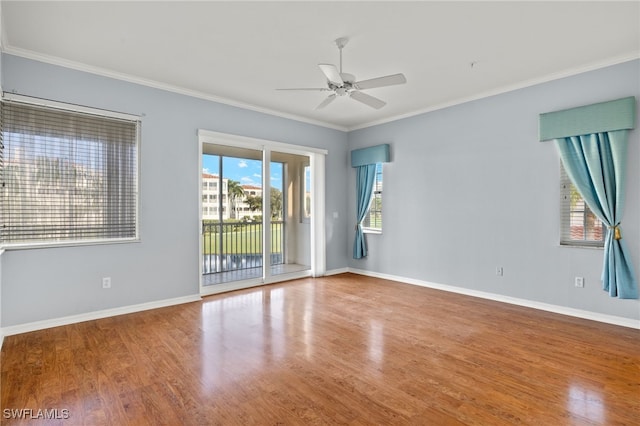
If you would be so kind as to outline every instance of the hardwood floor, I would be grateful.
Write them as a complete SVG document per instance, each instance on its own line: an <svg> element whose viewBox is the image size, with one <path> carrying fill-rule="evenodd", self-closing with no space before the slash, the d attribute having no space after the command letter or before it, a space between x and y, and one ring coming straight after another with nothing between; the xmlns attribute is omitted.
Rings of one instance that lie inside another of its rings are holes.
<svg viewBox="0 0 640 426"><path fill-rule="evenodd" d="M514 424L543 425L640 425L640 331L424 288L350 274L317 279L305 279L208 297L198 302L6 337L1 356L1 418L2 424L29 424L26 420L8 419L11 409L30 409L33 418L40 409L68 419L38 420L34 424L135 425L277 425L340 424L491 425Z"/></svg>

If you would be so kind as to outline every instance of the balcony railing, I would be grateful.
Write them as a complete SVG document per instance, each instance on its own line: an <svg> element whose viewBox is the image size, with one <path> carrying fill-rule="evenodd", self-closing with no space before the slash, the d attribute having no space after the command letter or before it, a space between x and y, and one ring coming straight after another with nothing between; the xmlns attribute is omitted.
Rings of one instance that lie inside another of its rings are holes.
<svg viewBox="0 0 640 426"><path fill-rule="evenodd" d="M262 250L263 228L262 223L244 222L220 222L207 220L202 222L203 232L203 274L210 274L262 267L263 254ZM271 242L270 265L284 264L284 237L285 227L283 221L271 221Z"/></svg>

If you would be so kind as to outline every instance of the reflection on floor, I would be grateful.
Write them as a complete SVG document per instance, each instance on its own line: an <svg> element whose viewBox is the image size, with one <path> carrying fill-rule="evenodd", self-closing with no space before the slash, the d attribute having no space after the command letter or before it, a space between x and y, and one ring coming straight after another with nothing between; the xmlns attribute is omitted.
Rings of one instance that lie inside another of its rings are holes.
<svg viewBox="0 0 640 426"><path fill-rule="evenodd" d="M262 270L261 266L256 268L252 268L209 274L203 274L203 286L206 286L225 283L262 277ZM271 275L278 275L302 271L309 270L311 266L296 264L281 264L277 265L271 266Z"/></svg>

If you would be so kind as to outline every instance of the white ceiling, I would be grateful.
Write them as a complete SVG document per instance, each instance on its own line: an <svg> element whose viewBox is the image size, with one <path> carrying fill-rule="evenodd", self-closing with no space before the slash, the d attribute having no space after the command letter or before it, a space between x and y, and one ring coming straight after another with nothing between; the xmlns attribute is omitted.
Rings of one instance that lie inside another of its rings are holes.
<svg viewBox="0 0 640 426"><path fill-rule="evenodd" d="M346 130L378 123L640 57L640 2L395 2L265 2L154 2L88 2L22 2L2 1L2 48L6 52L112 76ZM351 38L344 50L344 71L355 74L358 80L403 72L408 84L365 91L389 103L378 111L345 97L338 99L322 111L314 109L328 94L321 92L280 92L273 89L288 87L323 87L326 83L317 63L338 63L339 58L334 39L344 36Z"/></svg>

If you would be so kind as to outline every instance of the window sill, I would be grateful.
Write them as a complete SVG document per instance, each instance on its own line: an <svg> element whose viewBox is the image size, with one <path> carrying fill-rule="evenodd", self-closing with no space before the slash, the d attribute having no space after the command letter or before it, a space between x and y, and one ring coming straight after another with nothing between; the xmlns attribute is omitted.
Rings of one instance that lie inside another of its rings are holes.
<svg viewBox="0 0 640 426"><path fill-rule="evenodd" d="M128 238L126 239L98 240L84 241L76 241L64 242L60 241L48 243L38 242L40 243L11 243L5 244L0 247L0 251L17 250L40 249L70 247L103 245L120 244L137 243L141 242L140 238Z"/></svg>
<svg viewBox="0 0 640 426"><path fill-rule="evenodd" d="M382 234L382 230L381 229L363 228L363 233L368 234L376 234L380 235Z"/></svg>
<svg viewBox="0 0 640 426"><path fill-rule="evenodd" d="M564 248L575 248L580 249L599 250L603 250L605 246L585 245L578 244L564 243L558 243L559 247Z"/></svg>

